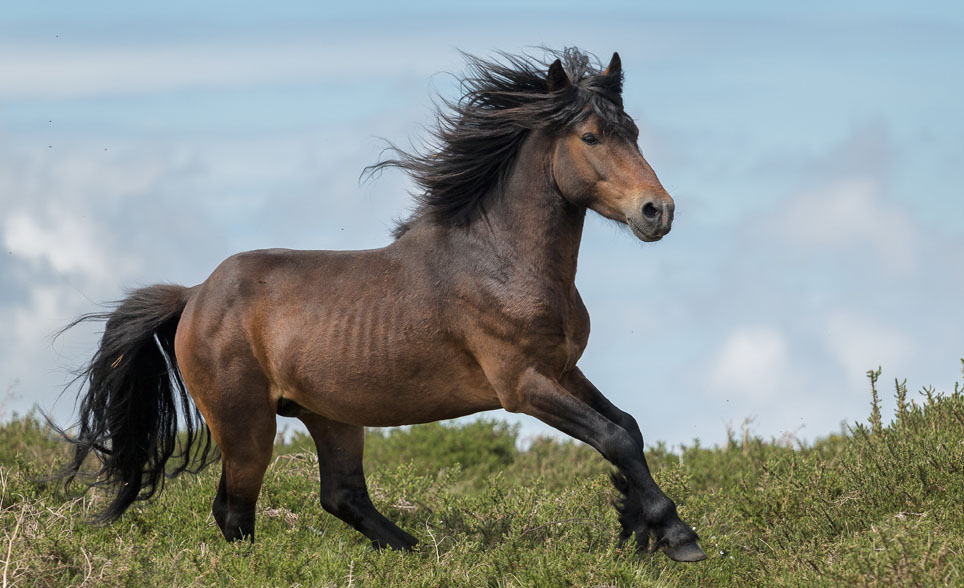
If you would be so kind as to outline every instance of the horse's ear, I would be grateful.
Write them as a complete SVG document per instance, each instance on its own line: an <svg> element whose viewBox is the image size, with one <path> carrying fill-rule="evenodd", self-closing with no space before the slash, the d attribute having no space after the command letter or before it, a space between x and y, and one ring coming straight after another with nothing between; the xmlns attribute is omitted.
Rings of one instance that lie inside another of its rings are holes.
<svg viewBox="0 0 964 588"><path fill-rule="evenodd" d="M571 82L563 67L560 59L556 59L549 67L547 79L549 93L551 93L568 88L571 84Z"/></svg>
<svg viewBox="0 0 964 588"><path fill-rule="evenodd" d="M605 75L614 75L618 76L622 73L621 64L621 60L618 52L614 52L610 62L606 69L602 72L604 76Z"/></svg>

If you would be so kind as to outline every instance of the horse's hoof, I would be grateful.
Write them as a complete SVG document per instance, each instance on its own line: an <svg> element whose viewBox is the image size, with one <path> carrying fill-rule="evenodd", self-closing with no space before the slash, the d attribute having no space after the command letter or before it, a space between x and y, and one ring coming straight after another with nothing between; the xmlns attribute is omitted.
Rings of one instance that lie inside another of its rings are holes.
<svg viewBox="0 0 964 588"><path fill-rule="evenodd" d="M701 561L707 558L706 553L694 542L676 546L662 546L661 549L666 555L675 561L682 562L694 562Z"/></svg>

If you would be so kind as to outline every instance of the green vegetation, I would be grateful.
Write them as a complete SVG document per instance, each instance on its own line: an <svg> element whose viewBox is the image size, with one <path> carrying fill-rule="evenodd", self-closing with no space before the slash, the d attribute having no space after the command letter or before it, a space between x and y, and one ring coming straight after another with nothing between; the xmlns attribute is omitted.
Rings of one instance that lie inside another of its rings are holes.
<svg viewBox="0 0 964 588"><path fill-rule="evenodd" d="M455 427L435 424L370 434L367 456L370 489L376 506L422 542L415 553L376 552L360 534L322 511L318 503L316 459L310 439L299 436L279 445L260 499L256 543L225 544L209 513L220 468L170 481L156 502L137 505L111 527L86 525L85 518L104 498L95 492L76 498L36 479L48 475L65 450L35 418L17 418L0 427L0 568L4 586L126 585L337 586L954 586L964 582L964 387L942 396L928 389L911 399L903 382L896 385L897 409L892 423L883 422L877 401L879 372L872 372L872 408L869 423L801 448L744 435L722 448L687 447L675 453L657 445L648 456L658 482L679 504L682 517L697 528L710 559L698 564L675 564L660 554L639 556L616 542L618 530L607 466L593 450L579 444L540 439L524 452L516 449L517 429L491 420Z"/></svg>

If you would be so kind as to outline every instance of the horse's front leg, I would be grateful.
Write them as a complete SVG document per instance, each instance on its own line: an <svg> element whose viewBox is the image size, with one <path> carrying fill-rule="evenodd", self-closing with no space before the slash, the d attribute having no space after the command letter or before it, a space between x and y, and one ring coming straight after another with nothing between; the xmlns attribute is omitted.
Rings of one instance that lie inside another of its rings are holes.
<svg viewBox="0 0 964 588"><path fill-rule="evenodd" d="M516 380L516 384L504 400L507 409L528 414L565 433L590 445L617 467L630 486L626 500L641 505L638 513L630 515L639 520L631 522L633 531L647 535L651 531L656 537L656 546L676 561L698 561L707 557L697 543L698 537L694 530L680 520L675 505L658 487L651 475L643 453L642 438L634 419L611 404L579 373L564 379L574 389L570 390L553 378L544 375L529 367Z"/></svg>
<svg viewBox="0 0 964 588"><path fill-rule="evenodd" d="M562 378L561 383L566 390L606 418L624 429L636 444L648 474L648 465L645 460L643 437L635 418L628 413L618 408L591 383L578 368L573 368ZM622 530L621 539L626 540L635 534L637 549L644 550L648 547L651 528L644 515L646 506L643 502L643 497L637 487L629 482L622 474L613 474L612 478L615 486L625 496L618 505ZM699 552L691 555L699 557ZM662 493L656 486L656 492ZM660 542L655 545L660 548Z"/></svg>

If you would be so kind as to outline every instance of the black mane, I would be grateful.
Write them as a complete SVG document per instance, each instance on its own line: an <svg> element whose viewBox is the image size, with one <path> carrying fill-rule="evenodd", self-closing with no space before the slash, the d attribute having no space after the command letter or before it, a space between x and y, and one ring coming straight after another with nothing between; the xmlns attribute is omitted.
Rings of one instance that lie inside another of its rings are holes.
<svg viewBox="0 0 964 588"><path fill-rule="evenodd" d="M414 221L427 215L437 222L458 225L467 223L476 215L486 195L501 188L509 173L519 148L530 130L559 131L585 118L591 111L601 118L611 132L628 133L632 123L621 107L622 71L611 74L603 72L597 60L575 48L568 48L561 52L548 51L550 61L501 53L502 62L485 60L467 54L468 72L460 81L465 94L457 101L442 99L435 126L423 149L408 152L393 146L388 149L396 156L365 168L369 175L390 167L400 168L411 176L421 191L416 194L417 208L409 219L398 224L392 234L397 238L402 235ZM547 72L550 62L559 58L572 85L550 93Z"/></svg>

